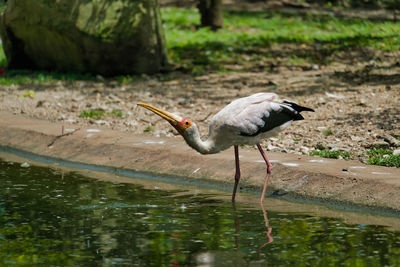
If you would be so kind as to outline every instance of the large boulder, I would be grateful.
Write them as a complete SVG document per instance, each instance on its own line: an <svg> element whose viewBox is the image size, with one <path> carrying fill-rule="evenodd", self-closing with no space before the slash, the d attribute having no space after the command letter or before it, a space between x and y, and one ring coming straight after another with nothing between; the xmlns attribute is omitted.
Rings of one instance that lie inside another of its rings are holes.
<svg viewBox="0 0 400 267"><path fill-rule="evenodd" d="M160 71L168 64L166 46L160 15L158 0L46 0L9 0L7 8L1 18L0 27L0 32L9 68L16 69L34 69L53 70L84 73L85 72L106 75L141 73L152 73Z"/></svg>

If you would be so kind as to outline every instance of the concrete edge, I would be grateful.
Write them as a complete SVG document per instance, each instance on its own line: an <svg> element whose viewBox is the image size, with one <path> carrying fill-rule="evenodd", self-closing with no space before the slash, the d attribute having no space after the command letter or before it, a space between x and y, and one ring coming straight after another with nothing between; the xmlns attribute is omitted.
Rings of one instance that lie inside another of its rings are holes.
<svg viewBox="0 0 400 267"><path fill-rule="evenodd" d="M215 155L203 156L187 147L181 138L156 138L151 136L131 134L99 127L90 127L82 128L70 135L60 136L63 122L50 122L2 112L0 116L0 142L1 146L60 160L131 171L152 175L160 175L193 184L213 184L218 188L224 187L231 188L233 184L234 166L233 152L229 150ZM400 212L400 169L372 166L364 166L357 162L348 162L337 160L327 160L327 165L323 166L308 165L295 167L282 164L284 158L288 162L308 162L310 157L278 153L268 153L271 159L279 158L279 162L274 162L273 172L268 189L267 195L279 196L300 201L310 201L328 205L340 206L349 209L366 210L398 216ZM242 178L240 182L241 190L252 191L261 191L265 174L265 164L261 163L257 150L241 149L241 160ZM369 172L349 174L340 170L356 165L368 168ZM389 173L390 169L391 176L377 178L367 173ZM64 129L76 127L68 124ZM240 199L240 192L238 192L237 198Z"/></svg>

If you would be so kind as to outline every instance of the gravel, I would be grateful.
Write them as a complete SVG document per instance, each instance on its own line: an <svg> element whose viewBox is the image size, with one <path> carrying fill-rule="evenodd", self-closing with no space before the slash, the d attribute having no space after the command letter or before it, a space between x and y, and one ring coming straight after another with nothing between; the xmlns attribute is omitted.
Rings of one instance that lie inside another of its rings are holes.
<svg viewBox="0 0 400 267"><path fill-rule="evenodd" d="M267 72L211 74L198 77L193 77L179 73L172 73L166 76L145 76L132 83L121 84L115 81L100 79L94 82L90 81L58 82L43 84L0 86L0 110L10 111L18 114L22 113L32 117L65 122L67 128L82 125L102 125L113 129L157 136L166 136L180 138L172 127L157 116L146 110L135 106L137 102L149 103L166 110L189 118L197 123L201 131L207 136L209 118L234 99L258 92L275 92L283 99L289 99L303 105L314 108L316 112L303 112L305 120L296 122L277 137L264 141L263 145L267 150L298 154L306 154L315 149L330 149L350 152L355 159L366 160L366 150L373 148L397 149L400 141L392 136L400 137L400 63L391 61L378 64L374 62L372 71L369 62L350 65L314 66L305 68L281 67L275 72ZM100 109L108 114L97 120L79 117L83 110ZM34 97L20 97L27 90L35 91ZM115 109L122 110L122 117L117 117L110 114ZM368 73L361 72L368 67Z"/></svg>

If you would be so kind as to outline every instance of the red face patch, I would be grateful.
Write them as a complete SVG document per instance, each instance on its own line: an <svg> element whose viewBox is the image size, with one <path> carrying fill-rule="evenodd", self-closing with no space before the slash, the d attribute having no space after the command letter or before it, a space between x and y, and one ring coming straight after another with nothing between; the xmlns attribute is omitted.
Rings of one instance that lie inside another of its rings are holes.
<svg viewBox="0 0 400 267"><path fill-rule="evenodd" d="M178 131L179 133L184 134L182 133L186 131L186 129L187 129L192 126L192 122L189 119L183 118L182 121L175 125L173 125Z"/></svg>

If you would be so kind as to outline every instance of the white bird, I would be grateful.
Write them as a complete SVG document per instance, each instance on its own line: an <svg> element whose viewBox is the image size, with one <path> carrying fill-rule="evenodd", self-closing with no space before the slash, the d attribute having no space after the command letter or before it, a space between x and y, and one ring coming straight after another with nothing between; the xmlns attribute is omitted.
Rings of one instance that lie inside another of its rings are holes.
<svg viewBox="0 0 400 267"><path fill-rule="evenodd" d="M235 181L232 197L232 201L235 201L236 192L240 177L239 157L238 146L243 144L252 145L256 144L267 166L267 173L261 197L260 202L263 203L266 190L272 167L260 144L261 140L277 135L281 131L286 128L294 121L304 119L300 112L303 111L314 111L313 109L301 106L292 102L286 101L279 101L278 96L274 93L257 93L250 96L237 99L233 101L217 113L211 120L209 127L209 133L207 138L202 140L200 136L199 131L195 123L188 119L157 108L145 103L137 103L137 105L144 107L150 110L168 121L183 137L188 145L202 154L210 154L217 153L234 145L235 163L236 168Z"/></svg>

